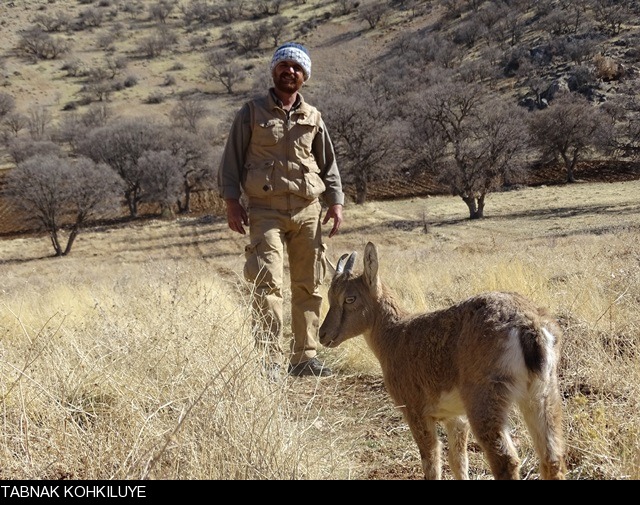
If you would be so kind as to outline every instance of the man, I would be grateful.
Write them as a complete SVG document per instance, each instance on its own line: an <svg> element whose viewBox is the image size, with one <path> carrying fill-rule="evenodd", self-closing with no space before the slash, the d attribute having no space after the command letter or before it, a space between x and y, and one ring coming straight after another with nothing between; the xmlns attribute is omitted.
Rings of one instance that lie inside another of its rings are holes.
<svg viewBox="0 0 640 505"><path fill-rule="evenodd" d="M265 96L246 102L235 116L222 158L218 175L219 192L226 204L228 226L235 232L246 234L244 226L249 226L250 242L245 248L244 276L253 286L254 335L258 349L263 353L267 371L273 379L278 377L283 354L280 344L283 333L283 301L284 255L286 249L291 283L291 312L292 338L288 360L288 373L295 376L330 376L333 372L316 358L317 340L322 299L319 289L326 272L325 246L322 240L321 224L332 222L329 238L337 233L343 220L344 195L333 146L320 112L305 101L299 91L311 74L311 61L307 49L298 43L286 43L276 50L270 64L273 84ZM243 192L246 198L247 208L240 201ZM323 202L328 207L322 220Z"/></svg>

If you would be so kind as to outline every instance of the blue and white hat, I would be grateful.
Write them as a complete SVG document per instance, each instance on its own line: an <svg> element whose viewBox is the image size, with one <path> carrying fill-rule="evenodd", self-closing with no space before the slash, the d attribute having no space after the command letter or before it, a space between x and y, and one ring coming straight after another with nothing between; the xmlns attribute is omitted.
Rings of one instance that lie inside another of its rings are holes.
<svg viewBox="0 0 640 505"><path fill-rule="evenodd" d="M285 43L276 50L271 61L271 73L279 62L288 60L297 62L302 67L304 75L304 80L306 81L310 78L311 72L311 61L308 50L303 45L296 43Z"/></svg>

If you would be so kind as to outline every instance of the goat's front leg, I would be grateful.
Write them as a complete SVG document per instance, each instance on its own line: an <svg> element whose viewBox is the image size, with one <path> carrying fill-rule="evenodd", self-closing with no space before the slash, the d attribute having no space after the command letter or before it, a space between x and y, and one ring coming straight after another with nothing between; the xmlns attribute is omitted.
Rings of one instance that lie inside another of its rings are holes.
<svg viewBox="0 0 640 505"><path fill-rule="evenodd" d="M448 459L450 467L455 479L462 480L469 480L468 467L468 453L467 448L470 429L468 421L463 417L456 417L445 420L444 423L447 435L448 447Z"/></svg>
<svg viewBox="0 0 640 505"><path fill-rule="evenodd" d="M407 409L404 414L414 439L419 449L425 479L430 480L441 480L441 443L437 435L435 419L425 418L421 413L412 411Z"/></svg>

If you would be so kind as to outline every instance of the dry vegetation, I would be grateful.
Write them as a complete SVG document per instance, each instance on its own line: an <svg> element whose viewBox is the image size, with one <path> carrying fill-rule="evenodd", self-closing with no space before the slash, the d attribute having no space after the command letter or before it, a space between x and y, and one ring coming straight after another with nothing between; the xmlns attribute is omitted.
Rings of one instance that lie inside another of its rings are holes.
<svg viewBox="0 0 640 505"><path fill-rule="evenodd" d="M321 355L338 373L331 378L289 378L279 386L268 383L260 375L249 334L247 290L240 279L244 239L231 233L221 218L194 218L107 226L82 233L71 257L53 259L46 237L26 236L0 240L0 404L3 426L0 448L0 479L421 479L420 459L408 429L386 395L377 363L360 338L333 350L321 349ZM570 479L637 479L640 461L639 378L640 326L639 181L530 188L491 195L491 216L471 223L458 198L441 196L347 206L343 232L329 241L331 258L353 250L361 252L368 239L379 244L383 279L396 291L400 303L412 310L433 310L486 289L517 290L550 307L560 320L566 335L561 368ZM513 415L514 431L523 462L523 478L538 479L535 455L517 416ZM489 473L476 446L472 443L471 478L489 479Z"/></svg>
<svg viewBox="0 0 640 505"><path fill-rule="evenodd" d="M24 221L0 201L0 479L421 479L422 471L417 450L405 423L388 398L376 360L358 338L336 350L321 349L321 356L338 373L328 379L290 378L278 386L262 380L250 337L247 288L241 279L244 239L231 233L206 195L198 195L193 216L172 221L146 220L105 224L82 231L70 256L54 259L47 235L18 234ZM460 198L443 196L396 199L400 195L435 193L429 181L372 185L370 203L346 206L344 230L328 242L331 257L362 248L369 239L379 245L383 278L395 290L402 305L413 310L433 310L484 290L514 289L552 308L566 334L561 366L570 480L640 479L639 367L640 339L640 215L638 165L593 171L586 165L576 174L581 181L610 181L534 187L489 195L486 219L471 222ZM207 97L212 131L224 124L264 70L270 51L246 57L250 78L234 97L201 78L202 54L187 50L187 36L176 51L151 60L132 57L126 72L136 76L138 84L113 95L109 104L115 115L157 115L165 118L180 94L197 92ZM370 31L353 15L329 20L300 39L313 50L314 76L306 89L310 95L340 75L350 75L403 32L435 21L424 17ZM67 78L58 60L26 62L7 50L2 56L2 89L16 97L19 111L46 106L58 120L65 104L78 100L83 80ZM62 10L74 16L85 7L72 0L17 0L0 4L3 49L14 47L19 27L28 26L38 12ZM107 22L103 28L75 33L74 54L89 67L105 60L95 41L114 26ZM116 43L116 51L128 55L152 23L123 16L124 31ZM513 415L514 431L523 463L523 478L538 479L537 461L518 417ZM283 11L298 23L335 7L331 2L307 0L302 7ZM476 446L471 444L471 478L487 480L491 476ZM534 184L563 182L557 171L552 175L538 172ZM153 92L168 97L162 104L146 103ZM221 26L208 33L216 45Z"/></svg>

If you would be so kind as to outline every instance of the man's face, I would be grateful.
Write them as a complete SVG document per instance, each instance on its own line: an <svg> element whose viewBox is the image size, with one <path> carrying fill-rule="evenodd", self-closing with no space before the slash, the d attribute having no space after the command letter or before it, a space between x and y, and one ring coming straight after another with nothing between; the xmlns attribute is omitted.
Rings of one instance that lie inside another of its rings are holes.
<svg viewBox="0 0 640 505"><path fill-rule="evenodd" d="M304 82L304 73L302 68L299 64L292 60L285 60L278 63L273 70L273 79L276 89L289 94L298 91L302 86Z"/></svg>

